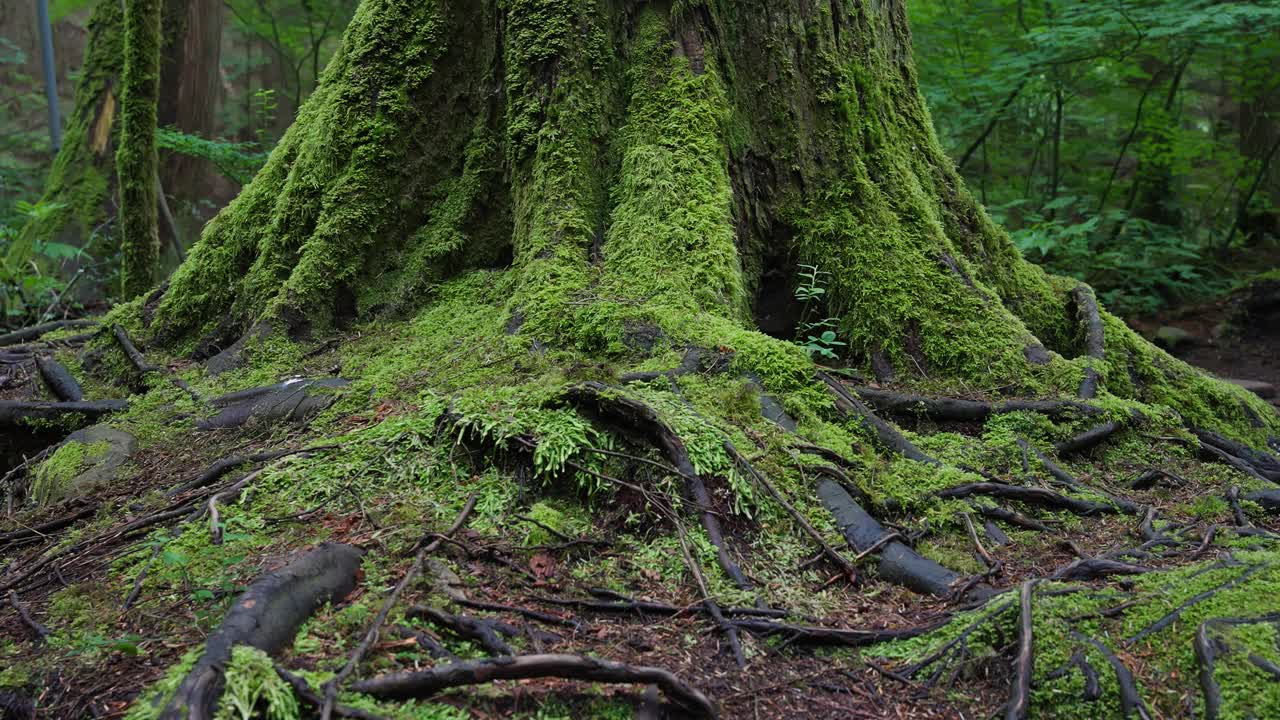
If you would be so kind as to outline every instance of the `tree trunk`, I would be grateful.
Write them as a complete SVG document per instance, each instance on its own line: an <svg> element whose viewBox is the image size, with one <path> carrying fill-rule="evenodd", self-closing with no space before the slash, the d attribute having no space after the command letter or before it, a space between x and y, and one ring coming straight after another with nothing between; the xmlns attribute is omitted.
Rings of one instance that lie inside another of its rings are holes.
<svg viewBox="0 0 1280 720"><path fill-rule="evenodd" d="M41 200L54 209L27 223L5 258L11 268L16 268L31 260L37 242L55 240L84 248L95 256L109 255L117 250L112 229L118 205L126 199L120 194L118 164L125 97L124 76L126 62L124 5L118 0L104 0L96 5L89 26L89 37L79 75L75 107L67 122L63 145L47 177ZM162 77L158 91L140 99L143 113L151 102L150 119L141 118L144 125L154 126L155 122L172 123L180 105L176 102L179 76L175 69L181 68L185 3L169 0L162 5L163 73L156 71L156 77ZM155 280L149 272L134 290L145 289ZM145 168L134 167L125 172L144 172ZM208 71L216 73L216 64Z"/></svg>
<svg viewBox="0 0 1280 720"><path fill-rule="evenodd" d="M812 265L831 275L816 318L831 317L851 360L890 374L1045 392L1079 383L1091 366L1112 394L1189 409L1198 424L1233 423L1210 406L1238 408L1254 400L1211 382L1158 352L1105 312L1107 358L1088 358L1071 294L1076 282L1052 277L1023 259L970 195L939 147L917 86L903 6L896 1L870 6L819 3L643 4L624 2L411 3L365 0L318 89L253 183L208 226L190 261L177 271L156 312L155 336L208 356L232 345L255 324L296 338L329 331L342 321L428 306L437 283L472 269L500 267L510 327L540 342L611 351L626 345L629 329L654 325L670 336L718 344L710 327L751 328L757 298L782 299L799 265ZM714 319L691 338L686 316ZM799 313L773 302L769 314Z"/></svg>
<svg viewBox="0 0 1280 720"><path fill-rule="evenodd" d="M163 4L161 0L127 0L124 13L124 62L121 98L121 120L120 143L116 154L117 170L120 186L120 232L122 256L122 293L126 300L147 291L155 281L159 254L157 189L158 165L156 134L161 68L162 18Z"/></svg>

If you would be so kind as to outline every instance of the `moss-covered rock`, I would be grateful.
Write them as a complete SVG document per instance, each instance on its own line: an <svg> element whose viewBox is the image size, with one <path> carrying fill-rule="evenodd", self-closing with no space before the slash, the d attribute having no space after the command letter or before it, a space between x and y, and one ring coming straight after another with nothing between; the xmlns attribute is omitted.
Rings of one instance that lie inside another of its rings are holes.
<svg viewBox="0 0 1280 720"><path fill-rule="evenodd" d="M137 449L137 441L131 434L108 426L100 425L73 432L52 455L39 465L35 472L31 493L37 503L44 505L83 495L99 484L111 482L118 478L121 469Z"/></svg>

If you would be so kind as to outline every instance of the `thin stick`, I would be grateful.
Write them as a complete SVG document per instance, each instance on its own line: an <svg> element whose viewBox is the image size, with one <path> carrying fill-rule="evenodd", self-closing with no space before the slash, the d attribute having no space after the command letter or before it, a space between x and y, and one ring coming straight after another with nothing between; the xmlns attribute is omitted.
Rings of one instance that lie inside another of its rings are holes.
<svg viewBox="0 0 1280 720"><path fill-rule="evenodd" d="M36 635L39 642L44 642L47 637L51 634L48 628L35 620L26 606L20 602L16 591L10 590L8 593L8 599L10 604L15 610L23 621Z"/></svg>
<svg viewBox="0 0 1280 720"><path fill-rule="evenodd" d="M333 714L339 688L353 672L364 656L377 640L380 630L392 608L406 588L421 571L427 555L435 551L440 545L445 537L453 535L463 526L474 509L478 498L478 493L472 493L452 525L440 536L418 551L412 564L400 581L387 597L377 615L366 631L362 640L352 652L343 668L331 679L323 684L324 698L320 711L320 720L330 720Z"/></svg>
<svg viewBox="0 0 1280 720"><path fill-rule="evenodd" d="M1018 651L1015 667L1015 679L1006 711L1006 720L1023 720L1027 717L1030 701L1032 679L1034 672L1033 637L1032 596L1036 580L1028 580L1022 584L1020 591L1020 617Z"/></svg>

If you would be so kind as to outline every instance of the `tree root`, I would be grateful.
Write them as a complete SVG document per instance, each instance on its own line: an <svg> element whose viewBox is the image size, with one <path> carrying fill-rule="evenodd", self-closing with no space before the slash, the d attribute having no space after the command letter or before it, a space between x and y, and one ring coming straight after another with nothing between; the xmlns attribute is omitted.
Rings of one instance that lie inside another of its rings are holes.
<svg viewBox="0 0 1280 720"><path fill-rule="evenodd" d="M233 646L244 643L271 654L289 643L300 625L322 604L339 600L355 589L362 551L347 545L325 543L281 569L264 575L249 586L228 612L221 625L208 637L203 654L166 703L159 717L163 720L204 720L212 717L223 688L223 669L230 660Z"/></svg>
<svg viewBox="0 0 1280 720"><path fill-rule="evenodd" d="M904 436L889 424L880 418L846 388L843 384L827 373L820 371L816 374L829 388L834 398L836 408L844 414L857 417L866 429L873 433L886 448L908 459L936 466L941 465L939 461L922 452Z"/></svg>
<svg viewBox="0 0 1280 720"><path fill-rule="evenodd" d="M79 383L65 366L51 357L36 354L35 363L40 375L49 390L60 402L75 402L83 400L83 391Z"/></svg>
<svg viewBox="0 0 1280 720"><path fill-rule="evenodd" d="M528 637L538 643L554 643L560 641L561 637L554 634L531 629L525 630L500 620L451 614L434 607L417 605L406 611L406 617L424 619L435 625L446 628L451 632L461 638L476 641L489 653L496 656L515 655L515 650L501 638Z"/></svg>
<svg viewBox="0 0 1280 720"><path fill-rule="evenodd" d="M566 396L572 403L584 405L625 430L638 431L659 448L686 482L686 494L701 513L701 521L708 538L717 551L717 559L722 569L740 590L752 590L754 586L727 552L727 544L718 519L712 509L711 499L704 483L691 462L683 442L651 407L634 399L610 393L608 386L595 382L587 382L568 390Z"/></svg>
<svg viewBox="0 0 1280 720"><path fill-rule="evenodd" d="M76 415L89 420L126 410L128 406L127 400L104 400L69 402L46 402L0 401L0 428L27 428L41 421L52 422L64 421Z"/></svg>
<svg viewBox="0 0 1280 720"><path fill-rule="evenodd" d="M1019 439L1018 443L1033 452L1048 472L1059 484L1070 488L1078 492L1095 494L1106 499L1121 512L1128 514L1137 514L1140 509L1138 505L1128 500L1082 484L1071 475L1038 450L1032 447L1024 440Z"/></svg>
<svg viewBox="0 0 1280 720"><path fill-rule="evenodd" d="M1275 483L1280 483L1280 458L1253 449L1224 437L1216 433L1193 427L1193 431L1201 443L1201 448L1252 476Z"/></svg>
<svg viewBox="0 0 1280 720"><path fill-rule="evenodd" d="M1110 664L1116 677L1123 716L1127 718L1136 713L1140 720L1152 720L1152 716L1138 690L1132 671L1105 645L1097 640L1072 631L1072 636L1077 640L1088 644L1095 648Z"/></svg>
<svg viewBox="0 0 1280 720"><path fill-rule="evenodd" d="M748 619L731 621L734 626L759 635L784 637L788 643L811 645L847 647L864 647L884 642L913 638L935 630L946 624L945 620L914 628L873 630L832 628Z"/></svg>
<svg viewBox="0 0 1280 720"><path fill-rule="evenodd" d="M752 477L756 483L763 487L770 495L792 518L819 547L823 553L839 568L850 582L854 582L857 576L855 567L828 543L818 531L786 500L778 489L741 455L730 441L724 440L724 446L730 457Z"/></svg>
<svg viewBox="0 0 1280 720"><path fill-rule="evenodd" d="M970 483L935 492L938 497L949 498L961 498L982 495L1017 501L1030 505L1069 511L1079 515L1086 516L1117 512L1117 508L1109 505L1070 497L1041 488L999 484L1000 483ZM1034 529L1049 529L1042 526Z"/></svg>
<svg viewBox="0 0 1280 720"><path fill-rule="evenodd" d="M921 416L937 421L982 422L994 415L1016 412L1032 412L1042 414L1055 420L1084 415L1094 415L1102 411L1088 404L1072 401L1011 400L996 402L988 402L949 398L935 398L890 392L885 390L860 386L853 389L859 397L878 411L905 416Z"/></svg>
<svg viewBox="0 0 1280 720"><path fill-rule="evenodd" d="M1168 627L1181 617L1182 613L1188 608L1211 597L1221 591L1232 587L1244 581L1254 574L1271 566L1266 563L1248 566L1237 576L1190 598L1150 625L1144 628L1126 640L1128 644L1137 642Z"/></svg>
<svg viewBox="0 0 1280 720"><path fill-rule="evenodd" d="M187 383L169 368L150 364L136 346L124 328L119 325L112 325L112 332L126 357L140 375L144 376L150 373L157 373L163 375L169 382L192 398L197 404L205 404L205 399Z"/></svg>
<svg viewBox="0 0 1280 720"><path fill-rule="evenodd" d="M1055 451L1059 457L1064 457L1069 455L1083 452L1091 449L1102 443L1112 435L1125 426L1124 422L1108 421L1055 445Z"/></svg>
<svg viewBox="0 0 1280 720"><path fill-rule="evenodd" d="M76 328L95 327L99 324L93 320L62 320L36 325L0 335L0 347L6 347L23 343L39 338L48 333L57 330L67 328Z"/></svg>
<svg viewBox="0 0 1280 720"><path fill-rule="evenodd" d="M1001 520L1015 526L1042 532L1056 532L1055 529L1044 523L1004 508L977 504L976 509L984 517L996 520Z"/></svg>
<svg viewBox="0 0 1280 720"><path fill-rule="evenodd" d="M1063 581L1086 581L1095 580L1114 575L1133 575L1151 572L1151 568L1131 564L1103 557L1079 559L1062 568L1051 575L1051 579Z"/></svg>
<svg viewBox="0 0 1280 720"><path fill-rule="evenodd" d="M657 684L672 701L694 716L712 718L717 716L715 708L705 695L684 683L668 671L654 667L635 666L575 655L542 654L466 661L439 666L430 670L389 674L353 684L352 690L379 698L396 699L427 698L449 688L488 683L496 680L527 679L551 677L609 683Z"/></svg>
<svg viewBox="0 0 1280 720"><path fill-rule="evenodd" d="M892 583L902 585L917 592L947 597L962 578L959 574L921 555L897 540L883 541L888 534L880 524L860 507L840 485L830 480L823 480L818 487L819 498L833 516L845 539L855 551L864 552L880 546L878 573L880 577Z"/></svg>

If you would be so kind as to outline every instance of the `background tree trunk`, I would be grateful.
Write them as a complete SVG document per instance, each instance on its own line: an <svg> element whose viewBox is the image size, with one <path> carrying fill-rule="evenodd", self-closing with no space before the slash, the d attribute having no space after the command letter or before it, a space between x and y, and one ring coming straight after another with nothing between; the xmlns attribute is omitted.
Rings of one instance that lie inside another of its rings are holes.
<svg viewBox="0 0 1280 720"><path fill-rule="evenodd" d="M121 133L116 159L120 190L120 233L122 257L122 293L126 300L147 291L155 281L159 255L158 214L156 187L158 160L156 134L161 72L162 21L164 6L161 0L127 0L124 12L124 61L121 96Z"/></svg>

